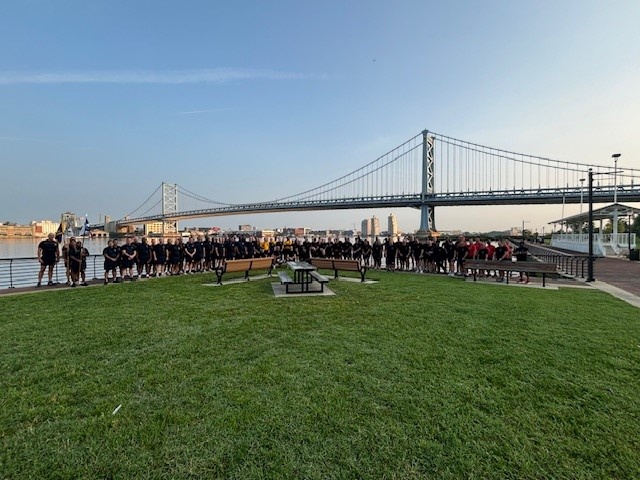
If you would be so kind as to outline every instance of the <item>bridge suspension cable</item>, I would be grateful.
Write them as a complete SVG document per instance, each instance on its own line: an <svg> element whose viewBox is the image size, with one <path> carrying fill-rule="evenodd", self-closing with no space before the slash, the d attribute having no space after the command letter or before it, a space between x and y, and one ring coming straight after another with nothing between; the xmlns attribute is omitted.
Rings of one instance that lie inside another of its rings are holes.
<svg viewBox="0 0 640 480"><path fill-rule="evenodd" d="M302 192L268 201L242 204L233 204L212 200L177 185L163 184L172 187L174 208L165 213L162 196L158 194L162 185L147 198L143 204L127 216L126 223L145 222L166 219L191 218L244 213L278 212L300 210L327 210L345 208L415 207L421 209L421 216L433 225L432 210L435 206L510 204L532 204L576 202L583 198L584 184L589 168L598 174L596 188L602 202L616 197L640 202L640 170L626 167L615 171L612 166L558 160L490 147L425 130L363 166L334 180ZM177 207L178 191L180 195L179 211Z"/></svg>
<svg viewBox="0 0 640 480"><path fill-rule="evenodd" d="M126 218L137 217L141 217L146 215L150 212L161 203L162 199L160 198L154 203L150 207L149 205L152 201L154 196L158 195L162 188L162 184L157 187L155 191L149 195L149 196L143 203L130 213L124 217ZM140 213L141 210L146 209L147 209Z"/></svg>
<svg viewBox="0 0 640 480"><path fill-rule="evenodd" d="M422 135L417 135L367 164L355 170L332 181L302 192L273 200L270 202L321 201L342 198L375 197L381 197L415 193L420 191L421 179L421 159Z"/></svg>

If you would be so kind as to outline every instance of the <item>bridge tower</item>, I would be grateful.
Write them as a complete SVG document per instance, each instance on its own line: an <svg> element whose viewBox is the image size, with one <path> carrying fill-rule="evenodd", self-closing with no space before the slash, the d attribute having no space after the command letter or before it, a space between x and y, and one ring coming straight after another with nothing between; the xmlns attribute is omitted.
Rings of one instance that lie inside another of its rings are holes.
<svg viewBox="0 0 640 480"><path fill-rule="evenodd" d="M162 213L163 217L170 215L178 212L178 189L177 184L170 184L163 182L162 185ZM168 233L178 233L178 222L174 220L170 221L167 221L163 218L163 223L162 228L163 234Z"/></svg>
<svg viewBox="0 0 640 480"><path fill-rule="evenodd" d="M435 182L434 178L435 168L435 137L430 135L427 129L422 132L423 138L422 167L422 180L421 203L421 220L418 235L426 237L430 229L435 231L435 224L434 207L428 203L428 196L435 194Z"/></svg>

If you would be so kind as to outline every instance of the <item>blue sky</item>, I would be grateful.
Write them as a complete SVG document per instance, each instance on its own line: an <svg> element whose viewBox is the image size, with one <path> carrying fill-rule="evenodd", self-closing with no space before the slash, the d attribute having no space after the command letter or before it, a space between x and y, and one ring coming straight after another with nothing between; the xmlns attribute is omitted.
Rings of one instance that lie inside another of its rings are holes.
<svg viewBox="0 0 640 480"><path fill-rule="evenodd" d="M559 1L523 2L334 1L316 2L284 1L263 2L163 1L4 0L0 5L0 160L3 164L0 197L0 220L57 219L64 210L88 215L93 222L101 215L126 216L164 181L177 184L206 197L228 203L251 202L285 196L320 185L364 165L424 129L491 146L564 160L608 164L613 152L621 152L620 166L640 168L640 137L636 131L640 114L640 2ZM391 211L368 210L226 217L186 223L232 227L246 223L261 227L297 226L347 228L374 214L384 219ZM502 230L522 223L523 207L438 208L436 218L439 229ZM530 228L540 229L561 214L560 206L525 207ZM394 211L404 231L419 227L419 213L411 210Z"/></svg>

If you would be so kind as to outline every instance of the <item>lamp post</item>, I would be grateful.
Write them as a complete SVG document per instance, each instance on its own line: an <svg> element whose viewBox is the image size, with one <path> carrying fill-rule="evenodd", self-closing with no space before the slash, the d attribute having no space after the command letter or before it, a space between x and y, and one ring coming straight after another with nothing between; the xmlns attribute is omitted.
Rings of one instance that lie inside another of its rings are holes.
<svg viewBox="0 0 640 480"><path fill-rule="evenodd" d="M614 159L614 203L617 203L617 192L618 188L617 181L617 164L618 160L621 155L620 153L612 154L612 158Z"/></svg>
<svg viewBox="0 0 640 480"><path fill-rule="evenodd" d="M581 182L580 197L580 214L582 214L583 210L583 196L584 184L585 178L581 178L579 181ZM583 230L582 225L583 225L581 222L580 229L580 233L581 235Z"/></svg>
<svg viewBox="0 0 640 480"><path fill-rule="evenodd" d="M591 168L588 169L588 201L589 205L588 222L588 259L587 282L591 282L595 281L593 274L593 201L593 172Z"/></svg>
<svg viewBox="0 0 640 480"><path fill-rule="evenodd" d="M523 242L525 239L525 223L529 223L531 221L526 220L523 220L522 223L522 236Z"/></svg>
<svg viewBox="0 0 640 480"><path fill-rule="evenodd" d="M589 208L588 223L588 244L589 248L588 259L588 265L587 282L591 282L595 281L593 267L594 260L593 249L593 175L610 175L610 172L602 172L594 173L590 167L588 173L588 204ZM620 154L615 154L614 157L616 161ZM616 223L617 221L617 215L616 217Z"/></svg>
<svg viewBox="0 0 640 480"><path fill-rule="evenodd" d="M617 164L618 160L621 155L620 153L612 154L612 158L614 159L614 213L612 229L612 239L611 241L612 245L615 241L616 249L618 246L618 220L617 197L617 192L618 188L617 179Z"/></svg>

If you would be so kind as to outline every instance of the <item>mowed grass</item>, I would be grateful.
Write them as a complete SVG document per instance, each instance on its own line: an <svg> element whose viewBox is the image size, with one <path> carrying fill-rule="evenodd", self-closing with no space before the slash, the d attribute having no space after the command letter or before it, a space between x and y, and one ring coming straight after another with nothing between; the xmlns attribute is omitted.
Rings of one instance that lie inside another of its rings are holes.
<svg viewBox="0 0 640 480"><path fill-rule="evenodd" d="M214 276L171 277L122 285L48 292L0 298L0 478L310 478L640 478L640 311L602 292L573 289L549 290L464 283L458 279L370 271L377 284L331 281L336 296L276 299L269 279L218 287L202 286Z"/></svg>

